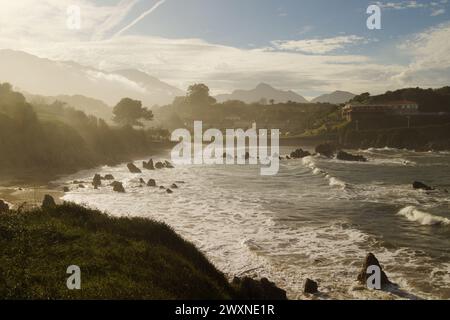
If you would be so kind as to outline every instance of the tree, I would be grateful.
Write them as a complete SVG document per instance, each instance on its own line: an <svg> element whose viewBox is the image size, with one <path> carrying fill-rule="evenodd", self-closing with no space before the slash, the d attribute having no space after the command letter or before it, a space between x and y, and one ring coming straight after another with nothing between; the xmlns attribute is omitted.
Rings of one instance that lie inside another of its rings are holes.
<svg viewBox="0 0 450 320"><path fill-rule="evenodd" d="M270 99L269 101L271 105L274 105L275 101L274 99Z"/></svg>
<svg viewBox="0 0 450 320"><path fill-rule="evenodd" d="M188 87L187 98L189 104L193 106L207 106L212 105L216 103L216 99L210 96L209 93L209 87L204 84L195 84Z"/></svg>
<svg viewBox="0 0 450 320"><path fill-rule="evenodd" d="M150 121L153 120L153 115L152 111L146 108L142 107L141 101L135 100L128 98L124 98L114 107L113 112L114 117L113 120L117 123L122 125L139 126L144 126L142 122L138 121L141 119Z"/></svg>

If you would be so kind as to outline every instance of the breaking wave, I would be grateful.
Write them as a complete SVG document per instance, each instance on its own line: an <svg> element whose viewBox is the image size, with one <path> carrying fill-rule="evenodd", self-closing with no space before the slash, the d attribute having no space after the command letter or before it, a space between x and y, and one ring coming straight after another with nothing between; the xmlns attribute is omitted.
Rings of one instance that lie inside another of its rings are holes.
<svg viewBox="0 0 450 320"><path fill-rule="evenodd" d="M444 217L436 216L432 214L422 211L418 209L414 206L408 206L401 209L398 214L405 217L411 221L420 223L422 225L450 225L450 220Z"/></svg>

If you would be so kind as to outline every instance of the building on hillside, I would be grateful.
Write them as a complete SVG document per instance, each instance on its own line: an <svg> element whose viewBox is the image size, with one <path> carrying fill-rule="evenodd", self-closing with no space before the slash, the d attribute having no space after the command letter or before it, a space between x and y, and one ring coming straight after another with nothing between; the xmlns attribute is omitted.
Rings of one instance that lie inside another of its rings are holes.
<svg viewBox="0 0 450 320"><path fill-rule="evenodd" d="M414 102L410 101L397 101L395 102L384 103L376 104L348 104L344 107L342 112L344 117L349 121L371 119L379 117L394 116L408 116L417 115L419 112L418 104Z"/></svg>

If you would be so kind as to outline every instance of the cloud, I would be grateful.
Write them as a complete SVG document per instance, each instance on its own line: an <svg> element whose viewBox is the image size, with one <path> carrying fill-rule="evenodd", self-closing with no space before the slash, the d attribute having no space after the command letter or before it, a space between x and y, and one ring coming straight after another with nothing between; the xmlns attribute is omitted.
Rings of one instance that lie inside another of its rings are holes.
<svg viewBox="0 0 450 320"><path fill-rule="evenodd" d="M445 13L446 11L444 7L448 2L448 0L435 1L427 2L413 1L409 1L391 2L383 2L379 1L375 3L377 5L386 10L396 10L419 9L428 9L431 11L430 16L437 16Z"/></svg>
<svg viewBox="0 0 450 320"><path fill-rule="evenodd" d="M113 37L115 37L119 36L131 28L147 16L153 12L160 6L166 2L166 0L160 0L153 6L148 10L142 13L139 17L134 20L128 25L123 28L114 35Z"/></svg>
<svg viewBox="0 0 450 320"><path fill-rule="evenodd" d="M330 38L320 39L298 40L278 40L271 42L275 47L280 50L295 51L314 54L324 54L332 52L336 50L341 49L349 45L361 44L362 43L367 43L366 39L362 37L354 35L350 35L346 36L341 36Z"/></svg>
<svg viewBox="0 0 450 320"><path fill-rule="evenodd" d="M440 9L432 9L431 17L432 16L436 16L440 15L445 14L446 10L442 8Z"/></svg>

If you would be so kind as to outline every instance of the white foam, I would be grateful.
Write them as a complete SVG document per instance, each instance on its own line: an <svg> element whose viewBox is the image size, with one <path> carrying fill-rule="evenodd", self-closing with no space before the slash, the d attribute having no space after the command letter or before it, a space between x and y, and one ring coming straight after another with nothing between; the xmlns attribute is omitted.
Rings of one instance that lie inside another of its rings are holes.
<svg viewBox="0 0 450 320"><path fill-rule="evenodd" d="M444 217L437 216L420 210L413 206L408 206L401 209L398 214L405 217L411 221L420 223L422 225L450 225L450 220Z"/></svg>

